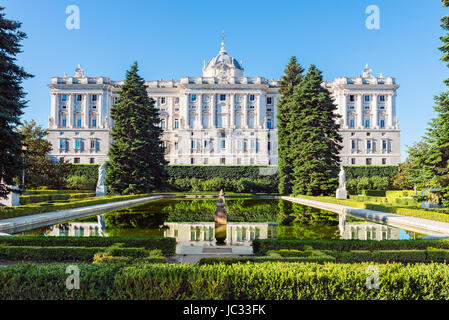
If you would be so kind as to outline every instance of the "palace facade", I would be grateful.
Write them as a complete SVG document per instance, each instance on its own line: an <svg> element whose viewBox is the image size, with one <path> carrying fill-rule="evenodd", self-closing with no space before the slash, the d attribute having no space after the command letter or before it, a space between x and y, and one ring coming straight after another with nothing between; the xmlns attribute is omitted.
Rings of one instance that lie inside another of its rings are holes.
<svg viewBox="0 0 449 320"><path fill-rule="evenodd" d="M164 80L146 81L148 95L153 98L160 114L166 157L170 164L235 165L277 165L277 133L276 106L280 97L277 88L277 82L260 77L244 77L242 64L227 53L223 42L219 53L203 65L203 77L185 77L178 80ZM48 139L53 145L51 156L57 159L65 158L74 163L100 163L105 162L111 141L110 130L114 126L109 112L115 101L122 81L114 81L106 77L87 77L79 64L74 76L53 77L49 85L51 98L51 114L49 118ZM341 116L341 133L344 139L341 157L343 165L381 165L398 164L400 160L400 132L396 115L395 97L398 86L392 77L374 77L367 65L361 76L350 78L344 77L322 83L333 95Z"/></svg>

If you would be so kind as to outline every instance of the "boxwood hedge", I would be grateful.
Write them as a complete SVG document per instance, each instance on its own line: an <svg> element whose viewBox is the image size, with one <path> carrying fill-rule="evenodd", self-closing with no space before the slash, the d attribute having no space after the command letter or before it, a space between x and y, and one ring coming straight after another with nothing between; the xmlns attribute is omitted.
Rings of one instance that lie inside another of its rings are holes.
<svg viewBox="0 0 449 320"><path fill-rule="evenodd" d="M356 264L279 263L268 262L253 264L235 264L229 265L147 264L128 266L122 264L98 265L78 264L80 271L80 290L70 290L66 288L67 272L67 264L35 265L16 265L0 268L0 300L20 299L41 300L79 299L92 300L119 299L132 300L167 299L182 299L186 300L199 299L252 300L260 299L287 300L305 299L310 300L364 300L368 299L405 300L426 299L445 300L449 299L449 265L436 263L407 265L393 263L376 265L379 269L379 289L370 289L366 287L368 263Z"/></svg>
<svg viewBox="0 0 449 320"><path fill-rule="evenodd" d="M151 237L53 237L31 236L19 236L15 237L0 237L0 245L11 246L17 246L28 247L26 246L61 247L65 246L72 247L108 247L117 243L122 243L125 248L127 247L151 249L160 249L165 256L171 256L175 254L176 246L176 240L173 238Z"/></svg>

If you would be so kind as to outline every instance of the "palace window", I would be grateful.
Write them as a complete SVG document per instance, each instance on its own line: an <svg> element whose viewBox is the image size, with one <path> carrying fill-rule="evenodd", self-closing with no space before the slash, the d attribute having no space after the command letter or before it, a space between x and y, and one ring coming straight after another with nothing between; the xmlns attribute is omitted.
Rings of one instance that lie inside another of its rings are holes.
<svg viewBox="0 0 449 320"><path fill-rule="evenodd" d="M267 143L267 149L269 153L271 150L271 143L269 140Z"/></svg>
<svg viewBox="0 0 449 320"><path fill-rule="evenodd" d="M368 150L371 150L372 145L371 140L367 140L367 142L366 146Z"/></svg>
<svg viewBox="0 0 449 320"><path fill-rule="evenodd" d="M385 96L384 95L380 95L379 97L379 101L381 102L385 102Z"/></svg>
<svg viewBox="0 0 449 320"><path fill-rule="evenodd" d="M356 141L355 140L351 140L351 149L354 150L356 149Z"/></svg>
<svg viewBox="0 0 449 320"><path fill-rule="evenodd" d="M166 98L165 97L161 97L160 100L160 102L163 106L166 102Z"/></svg>
<svg viewBox="0 0 449 320"><path fill-rule="evenodd" d="M256 148L256 144L255 140L251 140L250 143L250 147L251 149L255 149Z"/></svg>
<svg viewBox="0 0 449 320"><path fill-rule="evenodd" d="M371 101L370 100L370 96L369 95L365 95L364 97L364 101L367 102Z"/></svg>
<svg viewBox="0 0 449 320"><path fill-rule="evenodd" d="M225 158L221 158L220 160L220 164L224 164L222 165L226 164L226 162Z"/></svg>
<svg viewBox="0 0 449 320"><path fill-rule="evenodd" d="M226 95L225 94L221 94L220 97L220 101L226 101Z"/></svg>
<svg viewBox="0 0 449 320"><path fill-rule="evenodd" d="M178 146L179 146L178 142L175 142L174 144L175 150L178 150Z"/></svg>
<svg viewBox="0 0 449 320"><path fill-rule="evenodd" d="M364 110L370 110L370 106L369 105L365 105L364 108Z"/></svg>
<svg viewBox="0 0 449 320"><path fill-rule="evenodd" d="M179 128L179 119L175 119L174 124L174 128L177 129Z"/></svg>
<svg viewBox="0 0 449 320"><path fill-rule="evenodd" d="M224 140L220 140L220 147L221 149L225 149L226 147L226 141Z"/></svg>
<svg viewBox="0 0 449 320"><path fill-rule="evenodd" d="M208 158L204 158L203 163L203 164L207 165L208 163Z"/></svg>
<svg viewBox="0 0 449 320"><path fill-rule="evenodd" d="M63 128L66 128L67 122L66 118L64 116L62 119L62 124L61 124Z"/></svg>
<svg viewBox="0 0 449 320"><path fill-rule="evenodd" d="M93 95L92 96L92 101L97 101L97 95L95 94Z"/></svg>
<svg viewBox="0 0 449 320"><path fill-rule="evenodd" d="M366 119L365 122L365 128L370 128L370 119Z"/></svg>
<svg viewBox="0 0 449 320"><path fill-rule="evenodd" d="M195 140L191 140L191 149L195 149L196 147L196 145Z"/></svg>
<svg viewBox="0 0 449 320"><path fill-rule="evenodd" d="M372 163L372 159L370 158L366 158L366 165L371 165Z"/></svg>
<svg viewBox="0 0 449 320"><path fill-rule="evenodd" d="M356 159L355 158L351 158L351 164L354 165L355 165L356 161Z"/></svg>
<svg viewBox="0 0 449 320"><path fill-rule="evenodd" d="M194 164L195 163L195 159L193 158L190 159L191 164Z"/></svg>
<svg viewBox="0 0 449 320"><path fill-rule="evenodd" d="M191 101L196 101L197 99L197 95L196 94L192 94L191 97Z"/></svg>
<svg viewBox="0 0 449 320"><path fill-rule="evenodd" d="M166 125L166 120L165 119L161 119L161 120L160 124L162 129L165 129Z"/></svg>
<svg viewBox="0 0 449 320"><path fill-rule="evenodd" d="M75 157L74 159L74 163L77 164L81 163L80 162L80 158L79 157Z"/></svg>
<svg viewBox="0 0 449 320"><path fill-rule="evenodd" d="M382 158L382 165L386 165L387 159L386 158Z"/></svg>
<svg viewBox="0 0 449 320"><path fill-rule="evenodd" d="M175 104L179 104L179 97L176 97L175 100Z"/></svg>
<svg viewBox="0 0 449 320"><path fill-rule="evenodd" d="M266 105L271 105L272 103L272 97L267 97L266 103L268 104Z"/></svg>
<svg viewBox="0 0 449 320"><path fill-rule="evenodd" d="M353 118L352 117L349 121L349 127L351 128L355 128L355 119Z"/></svg>
<svg viewBox="0 0 449 320"><path fill-rule="evenodd" d="M271 118L267 118L267 127L268 129L272 129L272 119Z"/></svg>
<svg viewBox="0 0 449 320"><path fill-rule="evenodd" d="M62 95L61 98L61 100L65 102L67 99L67 95Z"/></svg>
<svg viewBox="0 0 449 320"><path fill-rule="evenodd" d="M382 150L387 150L387 140L382 140Z"/></svg>
<svg viewBox="0 0 449 320"><path fill-rule="evenodd" d="M385 128L385 121L386 120L382 119L380 121L380 128Z"/></svg>
<svg viewBox="0 0 449 320"><path fill-rule="evenodd" d="M95 158L90 158L90 161L89 159L90 164L94 164L95 162Z"/></svg>
<svg viewBox="0 0 449 320"><path fill-rule="evenodd" d="M81 148L81 139L75 139L75 148L76 150L80 150Z"/></svg>
<svg viewBox="0 0 449 320"><path fill-rule="evenodd" d="M96 139L90 139L90 149L96 149Z"/></svg>
<svg viewBox="0 0 449 320"><path fill-rule="evenodd" d="M61 139L59 140L60 148L60 149L67 150L66 146L67 147L66 139Z"/></svg>
<svg viewBox="0 0 449 320"><path fill-rule="evenodd" d="M96 128L97 124L97 120L95 116L92 120L92 127L95 128Z"/></svg>
<svg viewBox="0 0 449 320"><path fill-rule="evenodd" d="M354 95L350 95L349 97L349 101L352 102L356 101L355 100L355 96Z"/></svg>
<svg viewBox="0 0 449 320"><path fill-rule="evenodd" d="M82 95L77 95L77 101L82 101Z"/></svg>

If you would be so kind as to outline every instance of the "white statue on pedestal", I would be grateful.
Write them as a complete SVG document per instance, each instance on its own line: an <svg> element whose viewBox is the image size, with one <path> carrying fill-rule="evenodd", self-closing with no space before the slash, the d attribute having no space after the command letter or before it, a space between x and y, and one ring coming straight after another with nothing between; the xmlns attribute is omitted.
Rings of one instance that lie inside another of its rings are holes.
<svg viewBox="0 0 449 320"><path fill-rule="evenodd" d="M97 197L106 196L107 194L107 189L105 185L106 173L105 169L105 165L104 163L99 167L98 174L98 180L96 188L96 195Z"/></svg>
<svg viewBox="0 0 449 320"><path fill-rule="evenodd" d="M339 187L336 192L336 198L339 199L347 199L346 181L345 172L345 171L342 165L339 174Z"/></svg>
<svg viewBox="0 0 449 320"><path fill-rule="evenodd" d="M20 206L20 194L19 187L15 185L14 186L10 186L11 190L6 199L4 198L0 198L0 206L6 206L10 207L15 206Z"/></svg>

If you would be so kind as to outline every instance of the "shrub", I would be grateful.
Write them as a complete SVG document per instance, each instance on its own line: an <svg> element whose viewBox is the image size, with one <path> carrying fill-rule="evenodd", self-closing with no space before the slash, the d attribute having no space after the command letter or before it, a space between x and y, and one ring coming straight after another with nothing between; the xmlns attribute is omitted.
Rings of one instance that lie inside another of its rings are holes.
<svg viewBox="0 0 449 320"><path fill-rule="evenodd" d="M442 249L449 249L449 239L431 239L409 240L386 240L382 241L368 240L349 240L327 239L319 239L315 240L307 239L254 239L252 245L254 254L259 255L265 255L270 250L290 249L291 250L303 250L307 246L311 246L317 250L334 250L339 251L362 250L408 250L419 249L423 250L428 247L432 247Z"/></svg>
<svg viewBox="0 0 449 320"><path fill-rule="evenodd" d="M63 246L74 247L108 247L117 243L123 243L124 247L129 248L143 248L151 250L156 249L161 250L162 254L166 256L171 256L175 254L176 246L176 240L172 238L144 237L53 237L31 236L22 237L18 236L16 237L0 237L0 244L8 246L30 246L59 247Z"/></svg>
<svg viewBox="0 0 449 320"><path fill-rule="evenodd" d="M75 175L73 176L69 176L66 181L68 188L76 190L94 190L96 185L97 180L89 179L88 177L84 176L79 176Z"/></svg>
<svg viewBox="0 0 449 320"><path fill-rule="evenodd" d="M302 262L300 263L312 262L316 263L335 262L335 258L329 255L323 253L319 253L314 256L296 256L282 257L274 256L252 257L212 257L204 258L200 259L197 264L202 265L212 265L219 264L230 265L240 263L254 263L277 262L295 263Z"/></svg>
<svg viewBox="0 0 449 320"><path fill-rule="evenodd" d="M371 264L297 263L265 262L267 263L222 265L152 264L125 265L121 264L101 265L78 264L80 271L80 290L66 290L67 264L30 265L22 264L0 268L0 300L28 299L35 300L159 300L175 299L182 300L214 299L221 300L313 300L431 300L449 300L449 264L422 264L406 265L395 263L378 265L380 278L379 289L373 290L366 288L367 267Z"/></svg>
<svg viewBox="0 0 449 320"><path fill-rule="evenodd" d="M92 261L94 254L100 251L104 250L104 248L94 247L44 247L22 246L2 246L0 248L0 260L19 261Z"/></svg>

